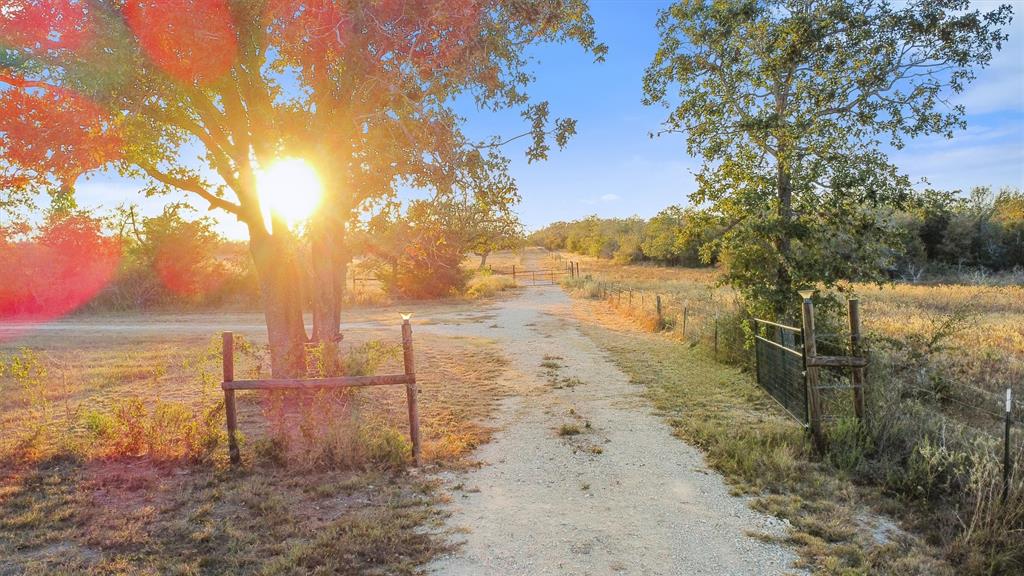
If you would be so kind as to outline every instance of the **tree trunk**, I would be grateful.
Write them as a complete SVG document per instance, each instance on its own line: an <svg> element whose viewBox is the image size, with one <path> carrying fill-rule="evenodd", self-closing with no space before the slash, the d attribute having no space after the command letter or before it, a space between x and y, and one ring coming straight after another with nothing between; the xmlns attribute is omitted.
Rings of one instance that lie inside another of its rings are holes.
<svg viewBox="0 0 1024 576"><path fill-rule="evenodd" d="M311 290L314 325L313 341L321 346L325 375L336 375L338 366L338 343L343 339L340 331L341 305L345 286L344 261L341 249L344 239L343 228L332 213L327 212L315 220L310 230L312 266Z"/></svg>
<svg viewBox="0 0 1024 576"><path fill-rule="evenodd" d="M775 244L779 259L776 270L774 307L777 318L781 320L785 318L787 313L791 308L789 304L791 300L792 279L787 266L791 256L792 194L792 186L791 175L784 161L780 159L778 163L777 171L778 215L780 222L780 228Z"/></svg>
<svg viewBox="0 0 1024 576"><path fill-rule="evenodd" d="M272 378L291 378L303 376L305 371L305 344L307 340L302 314L301 285L301 274L296 252L289 235L280 233L272 236L263 229L262 223L250 224L250 249L259 280L270 348Z"/></svg>
<svg viewBox="0 0 1024 576"><path fill-rule="evenodd" d="M487 257L488 259L489 252L485 252L485 253L479 255L481 259L477 270L481 270L485 269Z"/></svg>

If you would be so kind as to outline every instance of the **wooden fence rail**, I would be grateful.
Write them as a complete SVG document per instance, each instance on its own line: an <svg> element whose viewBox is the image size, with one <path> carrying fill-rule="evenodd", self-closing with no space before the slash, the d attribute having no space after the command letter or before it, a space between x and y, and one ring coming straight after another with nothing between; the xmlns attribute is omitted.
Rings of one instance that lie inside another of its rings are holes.
<svg viewBox="0 0 1024 576"><path fill-rule="evenodd" d="M402 337L404 373L386 375L313 378L301 379L297 378L279 379L234 380L234 337L232 332L222 332L223 360L223 377L222 388L224 392L228 439L229 456L232 464L239 464L241 460L237 439L237 417L235 397L235 390L294 390L397 385L405 385L406 390L410 437L414 462L417 467L421 465L421 455L419 421L413 345L411 325L408 318L403 318L402 329Z"/></svg>

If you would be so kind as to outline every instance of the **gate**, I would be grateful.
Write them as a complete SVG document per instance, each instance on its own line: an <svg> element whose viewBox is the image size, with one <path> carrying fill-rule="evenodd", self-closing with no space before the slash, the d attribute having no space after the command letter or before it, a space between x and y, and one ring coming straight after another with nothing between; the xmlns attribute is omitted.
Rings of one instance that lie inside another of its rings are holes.
<svg viewBox="0 0 1024 576"><path fill-rule="evenodd" d="M518 269L514 264L511 269L506 271L491 269L491 273L495 275L510 276L517 285L530 286L536 286L557 285L564 277L575 278L579 278L579 264L574 262L565 262L565 268L531 269Z"/></svg>
<svg viewBox="0 0 1024 576"><path fill-rule="evenodd" d="M755 350L757 383L773 397L791 416L805 426L809 423L807 388L805 373L805 365L801 329L755 318Z"/></svg>
<svg viewBox="0 0 1024 576"><path fill-rule="evenodd" d="M823 405L821 394L822 389L850 388L853 392L853 404L855 416L860 420L864 415L864 369L868 361L862 354L860 338L859 302L855 299L848 300L850 328L850 356L827 356L818 354L815 332L814 307L811 297L813 290L802 291L802 329L760 319L754 319L757 382L795 418L810 429L817 451L824 452L827 443L823 427ZM851 382L850 386L821 386L819 372L821 368L851 368Z"/></svg>

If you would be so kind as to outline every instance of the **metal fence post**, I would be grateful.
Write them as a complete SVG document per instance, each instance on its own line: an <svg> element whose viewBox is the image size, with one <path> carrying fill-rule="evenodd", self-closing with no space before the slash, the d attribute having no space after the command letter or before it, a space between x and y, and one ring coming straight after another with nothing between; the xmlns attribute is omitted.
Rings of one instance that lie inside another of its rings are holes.
<svg viewBox="0 0 1024 576"><path fill-rule="evenodd" d="M714 357L716 361L718 360L719 338L719 322L718 311L717 308L715 312L714 325L714 341L713 343Z"/></svg>
<svg viewBox="0 0 1024 576"><path fill-rule="evenodd" d="M1005 415L1004 444L1003 467L1003 481L1002 501L1005 505L1009 495L1011 473L1010 450L1011 417L1012 407L1012 388L1008 386L1006 392Z"/></svg>

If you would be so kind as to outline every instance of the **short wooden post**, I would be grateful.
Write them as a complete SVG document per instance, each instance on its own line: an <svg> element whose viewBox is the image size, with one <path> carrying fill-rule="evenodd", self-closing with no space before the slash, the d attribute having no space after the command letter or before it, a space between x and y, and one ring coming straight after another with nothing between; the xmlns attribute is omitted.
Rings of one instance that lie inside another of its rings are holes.
<svg viewBox="0 0 1024 576"><path fill-rule="evenodd" d="M240 464L240 455L237 440L237 419L235 397L235 391L231 389L224 389L225 407L228 436L228 443L230 462L235 465ZM233 382L233 332L222 332L222 350L223 382Z"/></svg>
<svg viewBox="0 0 1024 576"><path fill-rule="evenodd" d="M685 339L688 317L688 306L684 305L683 309L682 326L682 335Z"/></svg>
<svg viewBox="0 0 1024 576"><path fill-rule="evenodd" d="M532 284L536 285L537 280L536 279L536 271L532 271Z"/></svg>
<svg viewBox="0 0 1024 576"><path fill-rule="evenodd" d="M516 280L516 266L514 265L512 265L512 276L514 283Z"/></svg>
<svg viewBox="0 0 1024 576"><path fill-rule="evenodd" d="M411 324L408 318L404 318L402 326L402 337L404 368L407 376L411 377L411 381L406 383L406 387L409 421L413 458L416 467L421 466L420 434L418 413L417 392Z"/></svg>
<svg viewBox="0 0 1024 576"><path fill-rule="evenodd" d="M661 298L660 294L656 294L656 308L658 327L659 331L663 326L662 305Z"/></svg>
<svg viewBox="0 0 1024 576"><path fill-rule="evenodd" d="M856 357L860 357L862 353L861 344L859 305L858 299L854 298L848 301L848 311L850 330L851 356ZM855 414L857 418L862 420L864 417L864 390L865 380L863 367L852 367L852 381L854 405Z"/></svg>
<svg viewBox="0 0 1024 576"><path fill-rule="evenodd" d="M579 263L577 262L575 263L576 273L576 277L579 278L580 276Z"/></svg>
<svg viewBox="0 0 1024 576"><path fill-rule="evenodd" d="M819 368L809 364L816 356L816 345L814 319L814 307L810 293L805 293L802 307L802 328L805 368L805 380L807 393L810 427L814 444L819 453L824 453L825 441L821 420L821 414L822 408L819 393Z"/></svg>

